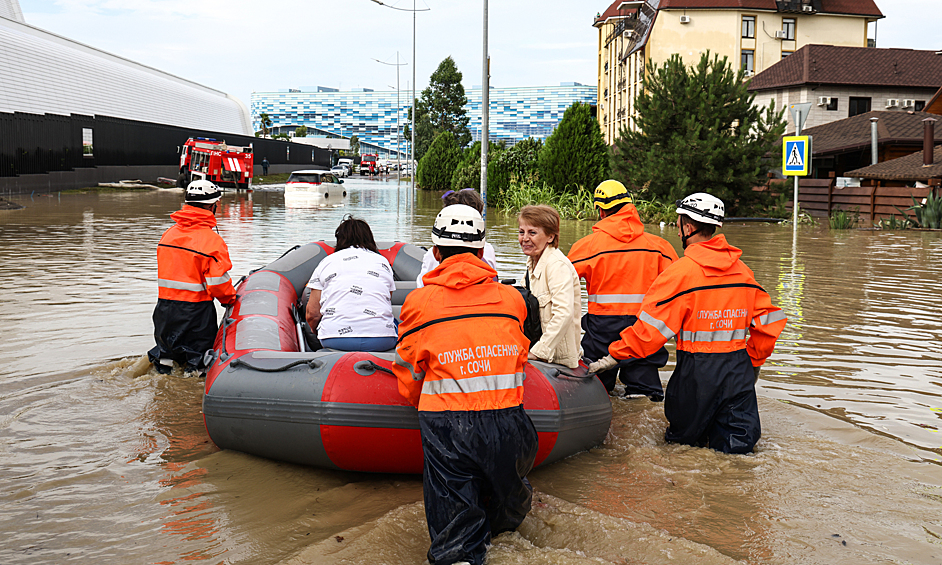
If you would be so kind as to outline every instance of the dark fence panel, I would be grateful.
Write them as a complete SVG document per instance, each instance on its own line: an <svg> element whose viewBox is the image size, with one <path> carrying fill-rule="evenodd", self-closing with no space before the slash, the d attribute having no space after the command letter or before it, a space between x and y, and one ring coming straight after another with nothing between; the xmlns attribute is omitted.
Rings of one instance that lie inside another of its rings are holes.
<svg viewBox="0 0 942 565"><path fill-rule="evenodd" d="M230 145L254 147L255 164L260 166L262 159L267 158L270 164L288 164L300 167L329 168L331 164L330 151L302 144L157 124L104 116L70 116L17 113L0 113L0 177L68 171L84 167L174 165L179 162L178 149L189 137L203 137L226 141ZM83 131L91 128L93 135L92 156L83 155Z"/></svg>

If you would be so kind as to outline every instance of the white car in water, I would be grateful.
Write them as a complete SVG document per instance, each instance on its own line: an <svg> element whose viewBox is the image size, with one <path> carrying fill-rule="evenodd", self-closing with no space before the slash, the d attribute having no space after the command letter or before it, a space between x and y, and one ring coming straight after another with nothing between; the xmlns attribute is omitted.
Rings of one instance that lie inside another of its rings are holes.
<svg viewBox="0 0 942 565"><path fill-rule="evenodd" d="M338 200L346 196L346 191L342 188L343 181L333 171L319 170L302 170L291 173L285 185L285 195L317 197Z"/></svg>
<svg viewBox="0 0 942 565"><path fill-rule="evenodd" d="M340 178L343 178L349 176L349 169L345 166L341 165L337 165L331 168L331 172Z"/></svg>

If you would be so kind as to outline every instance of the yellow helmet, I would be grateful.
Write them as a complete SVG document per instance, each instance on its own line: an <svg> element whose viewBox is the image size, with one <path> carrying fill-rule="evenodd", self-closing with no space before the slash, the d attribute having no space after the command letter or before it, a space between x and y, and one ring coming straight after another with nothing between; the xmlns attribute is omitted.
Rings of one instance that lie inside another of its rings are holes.
<svg viewBox="0 0 942 565"><path fill-rule="evenodd" d="M599 184L594 193L594 203L596 207L607 210L619 204L632 203L632 199L626 187L620 182L613 180L606 180Z"/></svg>

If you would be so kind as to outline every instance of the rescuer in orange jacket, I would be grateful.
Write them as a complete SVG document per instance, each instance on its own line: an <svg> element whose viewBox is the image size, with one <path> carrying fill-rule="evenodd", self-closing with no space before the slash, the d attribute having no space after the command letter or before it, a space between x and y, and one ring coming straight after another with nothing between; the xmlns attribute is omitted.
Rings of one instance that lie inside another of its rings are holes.
<svg viewBox="0 0 942 565"><path fill-rule="evenodd" d="M537 432L523 408L523 379L529 344L522 327L528 311L518 290L494 281L497 272L482 260L485 234L484 220L476 209L463 205L451 205L439 212L432 232L433 252L440 264L423 277L424 286L410 293L402 306L395 369L401 394L417 406L424 454L424 499L431 544L428 554L429 563L437 565L464 562L482 565L491 536L516 529L530 510L532 491L525 477L533 466L538 446Z"/></svg>
<svg viewBox="0 0 942 565"><path fill-rule="evenodd" d="M696 193L678 202L678 228L685 250L685 256L670 266L648 290L636 323L621 333L621 339L609 346L609 355L589 365L589 372L597 372L614 366L618 359L646 357L676 336L677 361L666 390L665 411L669 424L665 437L667 441L707 447L727 453L747 453L752 451L761 434L755 386L761 366L772 353L777 339L786 324L786 317L781 309L773 305L767 292L758 285L751 270L740 259L741 251L727 243L723 235L714 236L715 227L722 225L725 207L719 199L704 193Z"/></svg>
<svg viewBox="0 0 942 565"><path fill-rule="evenodd" d="M580 277L586 280L588 299L587 313L582 319L583 336L582 344L585 356L590 359L598 359L608 354L608 345L619 339L620 332L634 324L642 301L651 283L678 257L672 246L662 238L644 232L644 226L625 186L616 180L605 180L595 189L594 202L601 219L593 228L593 233L576 242L572 247L568 256ZM667 364L669 357L667 350L662 347L653 354L643 359L631 359L620 361L617 367L597 375L610 393L614 388L617 376L625 384L625 396L644 395L655 401L663 400L663 391L658 370Z"/></svg>
<svg viewBox="0 0 942 565"><path fill-rule="evenodd" d="M203 355L212 348L217 331L217 316L213 302L214 298L226 306L235 299L235 292L228 273L232 266L226 244L213 229L216 225L215 213L222 193L211 181L197 180L188 184L183 208L170 216L177 223L164 233L157 247L158 271L158 302L153 314L156 345L147 355L159 373L170 374L174 361L183 366L186 373L204 370Z"/></svg>

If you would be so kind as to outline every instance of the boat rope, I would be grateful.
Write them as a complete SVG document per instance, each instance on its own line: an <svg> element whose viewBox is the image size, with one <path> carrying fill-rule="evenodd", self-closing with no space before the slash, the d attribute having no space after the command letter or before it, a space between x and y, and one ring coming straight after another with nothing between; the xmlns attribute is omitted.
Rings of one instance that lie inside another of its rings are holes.
<svg viewBox="0 0 942 565"><path fill-rule="evenodd" d="M395 373L390 369L381 366L370 360L368 360L363 364L363 368L367 369L371 369L374 371L379 371L387 373L395 377Z"/></svg>
<svg viewBox="0 0 942 565"><path fill-rule="evenodd" d="M296 360L283 366L272 368L264 368L253 365L239 358L233 360L229 366L235 368L242 366L252 370L268 373L280 372L301 365L307 365L314 370L321 361L317 359L306 359Z"/></svg>

